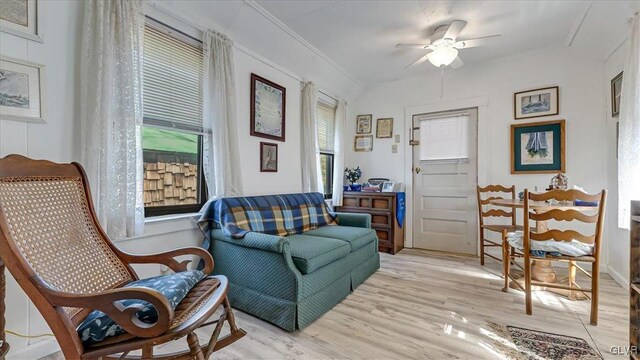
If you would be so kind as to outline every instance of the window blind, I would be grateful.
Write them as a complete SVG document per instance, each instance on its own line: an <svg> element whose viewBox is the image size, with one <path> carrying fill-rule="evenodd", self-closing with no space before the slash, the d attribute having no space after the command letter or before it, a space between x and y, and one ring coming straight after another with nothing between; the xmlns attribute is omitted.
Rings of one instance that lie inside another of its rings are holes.
<svg viewBox="0 0 640 360"><path fill-rule="evenodd" d="M455 116L432 119L425 119L420 121L420 160L452 160L467 159L469 156L469 115L459 115Z"/></svg>
<svg viewBox="0 0 640 360"><path fill-rule="evenodd" d="M317 131L319 150L322 152L326 152L333 153L334 149L335 114L336 108L319 101L318 105L317 118Z"/></svg>
<svg viewBox="0 0 640 360"><path fill-rule="evenodd" d="M184 130L198 133L202 133L203 123L203 96L202 92L203 74L203 54L202 43L150 18L146 19L144 34L143 70L143 111L145 124Z"/></svg>

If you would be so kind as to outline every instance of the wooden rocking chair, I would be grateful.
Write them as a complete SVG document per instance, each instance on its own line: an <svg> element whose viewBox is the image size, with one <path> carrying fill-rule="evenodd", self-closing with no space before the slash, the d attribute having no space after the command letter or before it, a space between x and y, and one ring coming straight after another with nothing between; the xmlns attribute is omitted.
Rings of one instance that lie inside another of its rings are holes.
<svg viewBox="0 0 640 360"><path fill-rule="evenodd" d="M10 155L0 160L0 253L11 273L44 317L56 337L66 359L130 358L139 359L208 359L213 352L235 342L247 333L237 327L227 296L228 282L225 276L208 276L196 284L174 310L164 296L157 291L141 287L122 287L138 278L131 265L155 263L165 265L175 272L185 271L190 260L179 261L176 257L197 256L205 261L204 274L211 274L214 265L212 257L207 251L196 247L184 248L153 255L134 255L122 252L112 243L98 223L91 199L87 177L78 163L66 164L32 160L18 155ZM92 310L101 310L127 332L91 345L84 345L76 329ZM119 301L128 299L142 300L151 304L157 311L157 322L150 324L139 321L135 314L142 307L138 305L125 306ZM153 357L154 346L187 336L188 350ZM211 324L216 324L208 344L200 345L195 330ZM218 340L225 321L229 324L230 334ZM208 320L221 306L220 317ZM141 350L141 356L130 356L129 352Z"/></svg>

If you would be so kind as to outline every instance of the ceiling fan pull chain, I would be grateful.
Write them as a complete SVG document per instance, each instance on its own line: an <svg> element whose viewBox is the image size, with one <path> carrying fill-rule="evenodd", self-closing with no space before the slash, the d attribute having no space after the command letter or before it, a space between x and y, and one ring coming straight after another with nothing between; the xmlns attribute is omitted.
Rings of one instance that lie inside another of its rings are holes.
<svg viewBox="0 0 640 360"><path fill-rule="evenodd" d="M443 100L444 94L444 66L441 66L441 100Z"/></svg>

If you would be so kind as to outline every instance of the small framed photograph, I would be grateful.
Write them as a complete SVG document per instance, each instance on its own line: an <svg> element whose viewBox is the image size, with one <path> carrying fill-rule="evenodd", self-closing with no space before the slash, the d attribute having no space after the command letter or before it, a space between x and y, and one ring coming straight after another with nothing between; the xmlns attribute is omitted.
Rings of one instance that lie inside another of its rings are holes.
<svg viewBox="0 0 640 360"><path fill-rule="evenodd" d="M565 120L550 121L519 124L511 124L511 174L536 174L565 172Z"/></svg>
<svg viewBox="0 0 640 360"><path fill-rule="evenodd" d="M278 172L278 145L274 143L260 142L260 172Z"/></svg>
<svg viewBox="0 0 640 360"><path fill-rule="evenodd" d="M372 151L373 143L373 135L356 135L354 141L354 151L359 152L367 152Z"/></svg>
<svg viewBox="0 0 640 360"><path fill-rule="evenodd" d="M43 123L45 122L44 105L43 81L44 77L44 65L34 63L7 57L0 56L0 120L10 120Z"/></svg>
<svg viewBox="0 0 640 360"><path fill-rule="evenodd" d="M382 192L393 192L394 190L394 182L390 181L385 181L382 185Z"/></svg>
<svg viewBox="0 0 640 360"><path fill-rule="evenodd" d="M393 135L393 118L379 118L381 119L377 119L376 132L376 137L379 138L391 138Z"/></svg>
<svg viewBox="0 0 640 360"><path fill-rule="evenodd" d="M365 115L358 115L357 118L357 124L356 133L359 134L370 134L372 130L372 114L367 114Z"/></svg>
<svg viewBox="0 0 640 360"><path fill-rule="evenodd" d="M252 73L251 76L250 135L285 142L285 128L286 92L285 88L271 81Z"/></svg>
<svg viewBox="0 0 640 360"><path fill-rule="evenodd" d="M38 42L43 42L41 31L41 23L40 0L2 0L0 3L0 31L8 33Z"/></svg>
<svg viewBox="0 0 640 360"><path fill-rule="evenodd" d="M623 76L623 71L611 80L611 101L612 117L619 117L620 105L621 95Z"/></svg>
<svg viewBox="0 0 640 360"><path fill-rule="evenodd" d="M531 90L514 93L514 116L516 120L530 118L554 115L559 114L559 87L557 86Z"/></svg>

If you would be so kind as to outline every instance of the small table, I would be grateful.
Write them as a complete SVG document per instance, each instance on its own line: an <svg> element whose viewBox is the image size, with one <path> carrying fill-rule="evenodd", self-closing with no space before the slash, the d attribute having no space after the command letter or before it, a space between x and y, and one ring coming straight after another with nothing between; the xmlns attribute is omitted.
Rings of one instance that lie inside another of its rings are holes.
<svg viewBox="0 0 640 360"><path fill-rule="evenodd" d="M5 305L4 301L5 297L5 276L4 274L5 266L3 261L0 257L0 341L2 341L2 345L0 347L0 359L4 359L9 350L9 345L6 341L5 326L5 320L4 316L5 312Z"/></svg>
<svg viewBox="0 0 640 360"><path fill-rule="evenodd" d="M531 275L534 280L550 283L557 283L555 270L552 267L552 262L547 260L532 260ZM597 208L592 207L561 203L551 204L545 202L533 201L529 201L529 208L535 212L544 212L555 209L564 210L592 211ZM497 199L489 201L491 205L516 209L524 208L524 200L514 199ZM547 225L547 221L536 221L536 232L544 232L548 230ZM561 289L548 289L566 296L568 292ZM575 300L575 292L569 292L569 300Z"/></svg>

